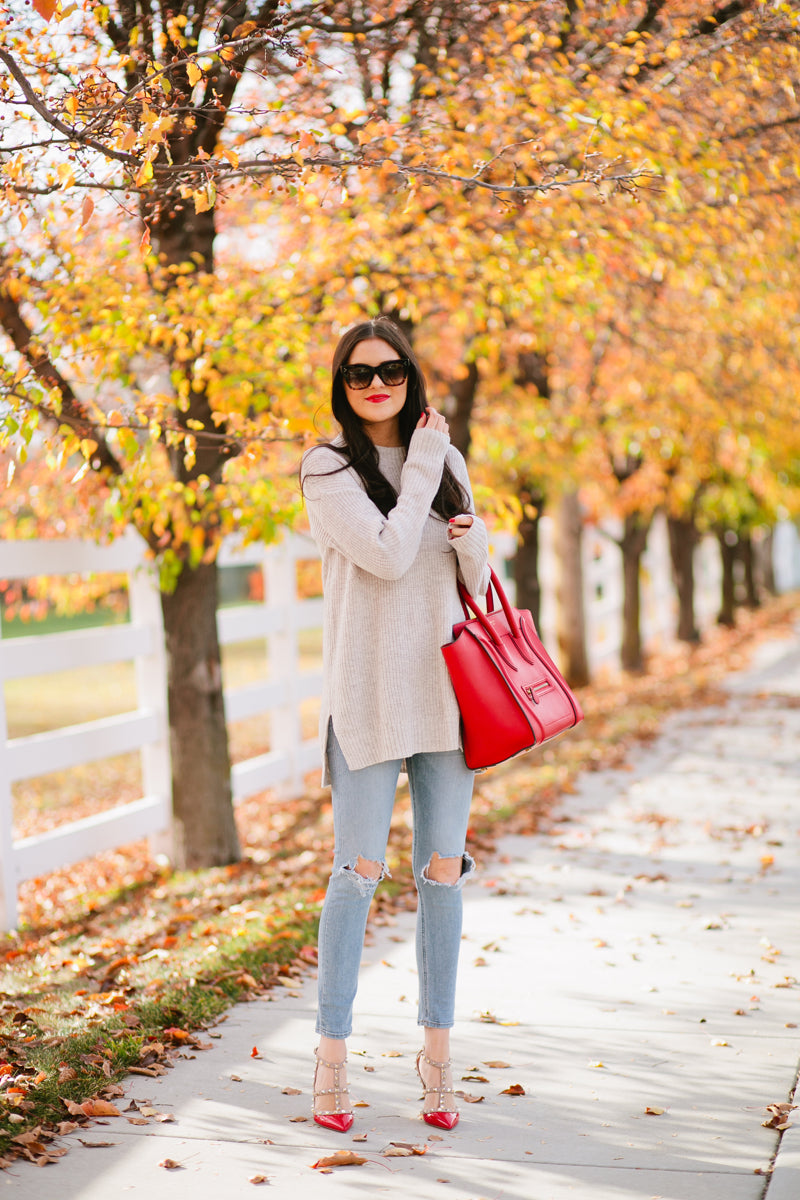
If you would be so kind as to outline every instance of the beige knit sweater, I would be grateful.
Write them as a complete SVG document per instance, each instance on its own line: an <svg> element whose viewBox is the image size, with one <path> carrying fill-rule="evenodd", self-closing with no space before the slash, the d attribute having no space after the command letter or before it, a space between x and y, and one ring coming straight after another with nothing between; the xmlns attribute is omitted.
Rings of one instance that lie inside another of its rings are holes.
<svg viewBox="0 0 800 1200"><path fill-rule="evenodd" d="M397 505L386 518L367 496L359 476L350 468L326 475L342 465L341 455L326 447L314 447L303 456L302 477L311 530L321 552L324 602L324 680L319 721L324 783L328 783L327 736L330 717L348 767L355 769L420 752L456 750L460 745L459 712L440 648L452 639L452 625L463 617L456 586L458 572L472 595L484 595L488 582L488 540L484 523L476 516L468 532L450 542L446 522L430 511L446 462L472 498L464 460L443 432L424 428L414 431L406 459L403 447L378 447L381 471L399 493Z"/></svg>

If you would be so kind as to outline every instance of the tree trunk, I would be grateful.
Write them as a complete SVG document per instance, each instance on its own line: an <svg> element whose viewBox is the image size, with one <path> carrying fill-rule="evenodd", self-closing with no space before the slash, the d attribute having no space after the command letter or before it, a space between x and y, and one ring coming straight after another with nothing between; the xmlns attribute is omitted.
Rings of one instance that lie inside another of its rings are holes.
<svg viewBox="0 0 800 1200"><path fill-rule="evenodd" d="M717 536L720 549L722 570L721 591L721 607L717 618L718 624L730 627L735 626L735 581L734 570L737 553L738 538L730 529L717 529Z"/></svg>
<svg viewBox="0 0 800 1200"><path fill-rule="evenodd" d="M562 496L555 513L555 537L559 568L557 595L557 636L562 670L569 683L575 687L585 686L591 681L587 653L582 552L583 518L577 491Z"/></svg>
<svg viewBox="0 0 800 1200"><path fill-rule="evenodd" d="M773 553L774 541L774 527L765 528L764 536L759 544L758 552L759 570L763 587L769 595L774 596L778 595L775 577Z"/></svg>
<svg viewBox="0 0 800 1200"><path fill-rule="evenodd" d="M749 532L739 536L739 558L743 565L744 573L745 597L745 603L748 608L753 609L760 607L760 600L755 575L755 557L752 536Z"/></svg>
<svg viewBox="0 0 800 1200"><path fill-rule="evenodd" d="M161 593L168 664L168 686L175 865L188 870L232 863L241 857L233 810L228 737L223 701L221 661L216 622L218 572L216 562L191 569L184 565L173 593ZM150 280L156 296L175 287L175 269L188 262L210 275L215 269L216 210L196 213L191 203L157 194L155 200L145 194L140 201L141 216L148 222L159 265ZM167 449L174 478L183 485L192 485L201 475L220 483L224 464L240 447L205 438L199 434L195 462L186 461L182 443ZM193 357L172 356L172 370L191 380L186 403L174 402L172 421L184 430L226 432L225 424L215 424L207 389L193 384ZM211 113L205 127L216 140L216 116ZM232 97L234 84L224 71L228 98ZM180 141L173 147L176 157L182 153ZM207 539L212 543L215 533L210 529Z"/></svg>
<svg viewBox="0 0 800 1200"><path fill-rule="evenodd" d="M231 863L241 856L233 812L228 744L216 620L217 598L217 563L209 563L192 570L185 566L172 593L161 593L168 667L168 694L172 767L173 821L176 867L194 869Z"/></svg>
<svg viewBox="0 0 800 1200"><path fill-rule="evenodd" d="M668 528L670 553L673 572L679 603L679 612L677 638L685 642L696 643L701 639L696 625L694 606L694 553L699 540L697 528L693 517L681 518L668 516Z"/></svg>
<svg viewBox="0 0 800 1200"><path fill-rule="evenodd" d="M447 415L451 442L460 452L464 458L468 457L471 439L470 424L479 379L477 365L473 360L466 364L467 373L464 378L451 380L450 389L453 404L448 406Z"/></svg>
<svg viewBox="0 0 800 1200"><path fill-rule="evenodd" d="M621 664L623 669L634 672L642 672L644 668L641 634L641 598L640 581L641 559L646 547L651 518L644 519L639 513L632 513L625 518L623 535L620 544L623 560L624 597L623 604L623 632L621 652Z"/></svg>
<svg viewBox="0 0 800 1200"><path fill-rule="evenodd" d="M540 618L541 592L538 570L540 507L538 504L535 515L524 514L517 528L517 545L514 560L514 575L517 607L529 609L538 628ZM540 497L532 498L527 491L523 495L523 504L535 504Z"/></svg>

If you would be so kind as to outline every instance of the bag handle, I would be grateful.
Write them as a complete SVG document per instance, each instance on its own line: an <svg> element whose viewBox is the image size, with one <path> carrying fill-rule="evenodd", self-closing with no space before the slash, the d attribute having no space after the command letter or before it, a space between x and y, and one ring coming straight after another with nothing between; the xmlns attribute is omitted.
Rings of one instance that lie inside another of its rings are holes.
<svg viewBox="0 0 800 1200"><path fill-rule="evenodd" d="M486 615L496 611L493 590L500 602L513 636L518 639L520 635L520 627L516 611L512 608L498 577L490 565L490 582L487 592L487 614L484 613L463 584L459 581L457 585L460 598L467 618L469 608L496 645L500 645L496 634Z"/></svg>

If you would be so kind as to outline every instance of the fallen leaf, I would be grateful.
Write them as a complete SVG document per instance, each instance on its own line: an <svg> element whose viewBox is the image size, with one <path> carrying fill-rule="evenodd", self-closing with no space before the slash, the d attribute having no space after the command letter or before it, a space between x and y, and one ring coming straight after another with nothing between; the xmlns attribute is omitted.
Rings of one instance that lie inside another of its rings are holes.
<svg viewBox="0 0 800 1200"><path fill-rule="evenodd" d="M788 1119L789 1113L798 1107L788 1102L772 1103L766 1106L766 1110L769 1115L768 1119L762 1122L762 1126L769 1128L773 1128L781 1131L790 1127L792 1123Z"/></svg>
<svg viewBox="0 0 800 1200"><path fill-rule="evenodd" d="M483 1065L492 1069L501 1069L510 1068L510 1063L500 1060L483 1060Z"/></svg>
<svg viewBox="0 0 800 1200"><path fill-rule="evenodd" d="M468 1074L461 1077L462 1081L469 1082L476 1082L487 1083L489 1082L488 1078L480 1074Z"/></svg>
<svg viewBox="0 0 800 1200"><path fill-rule="evenodd" d="M62 1101L70 1115L80 1117L85 1117L86 1115L81 1105L67 1098L61 1097Z"/></svg>
<svg viewBox="0 0 800 1200"><path fill-rule="evenodd" d="M118 1144L118 1143L108 1141L96 1142L92 1141L92 1142L86 1140L82 1138L78 1138L78 1141L87 1148L105 1148L112 1147Z"/></svg>
<svg viewBox="0 0 800 1200"><path fill-rule="evenodd" d="M289 1119L291 1123L302 1123L307 1122L308 1118L305 1116L299 1115L301 1116L295 1116Z"/></svg>
<svg viewBox="0 0 800 1200"><path fill-rule="evenodd" d="M362 1133L353 1136L352 1141L361 1143L367 1141L367 1133Z"/></svg>
<svg viewBox="0 0 800 1200"><path fill-rule="evenodd" d="M252 1184L263 1184L268 1182L268 1177L264 1175L255 1175L252 1177L250 1177L249 1182Z"/></svg>
<svg viewBox="0 0 800 1200"><path fill-rule="evenodd" d="M589 1068L594 1068L605 1069L605 1064L601 1061L593 1061L588 1064Z"/></svg>
<svg viewBox="0 0 800 1200"><path fill-rule="evenodd" d="M86 1116L92 1117L107 1116L120 1116L122 1112L112 1103L102 1099L89 1099L82 1104L81 1107Z"/></svg>
<svg viewBox="0 0 800 1200"><path fill-rule="evenodd" d="M666 1110L664 1108L652 1106L647 1106L645 1109L645 1114L651 1115L655 1115L659 1116L664 1114Z"/></svg>
<svg viewBox="0 0 800 1200"><path fill-rule="evenodd" d="M303 1090L289 1086L285 1086L287 1087L282 1088L282 1094L287 1095L301 1095Z"/></svg>
<svg viewBox="0 0 800 1200"><path fill-rule="evenodd" d="M478 1096L462 1091L456 1091L455 1095L466 1102L471 1104L475 1103L479 1103L484 1100L484 1096Z"/></svg>
<svg viewBox="0 0 800 1200"><path fill-rule="evenodd" d="M41 1145L39 1140L42 1133L41 1125L35 1128L24 1132L15 1136L11 1139L15 1144L26 1146Z"/></svg>
<svg viewBox="0 0 800 1200"><path fill-rule="evenodd" d="M158 1163L159 1166L168 1170L182 1169L182 1164L171 1158L167 1158Z"/></svg>
<svg viewBox="0 0 800 1200"><path fill-rule="evenodd" d="M526 1093L524 1088L520 1083L511 1085L500 1093L502 1095L506 1094L511 1095L525 1095Z"/></svg>
<svg viewBox="0 0 800 1200"><path fill-rule="evenodd" d="M422 1146L404 1142L391 1142L387 1148L382 1151L382 1156L387 1157L408 1157L417 1155L421 1156L427 1153L427 1146Z"/></svg>
<svg viewBox="0 0 800 1200"><path fill-rule="evenodd" d="M255 1045L251 1050L250 1057L255 1058L261 1058L260 1052Z"/></svg>
<svg viewBox="0 0 800 1200"><path fill-rule="evenodd" d="M312 1164L312 1169L322 1169L343 1166L358 1165L362 1165L369 1160L352 1151L348 1150L341 1150Z"/></svg>

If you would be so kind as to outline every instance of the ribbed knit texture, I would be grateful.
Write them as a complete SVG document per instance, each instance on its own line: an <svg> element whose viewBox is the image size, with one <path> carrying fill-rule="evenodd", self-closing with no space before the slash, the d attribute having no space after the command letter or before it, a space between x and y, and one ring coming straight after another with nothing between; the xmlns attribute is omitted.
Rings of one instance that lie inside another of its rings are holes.
<svg viewBox="0 0 800 1200"><path fill-rule="evenodd" d="M465 462L443 432L422 428L414 432L406 459L403 447L378 447L381 471L399 493L397 505L386 518L367 496L359 476L350 468L326 475L343 464L342 456L324 446L305 452L302 477L312 535L321 551L324 604L324 680L320 714L320 737L324 763L323 782L328 783L326 748L329 717L350 770L417 753L452 750L460 747L459 712L440 647L452 640L452 626L463 617L456 584L458 572L472 595L484 595L488 582L488 541L485 526L477 516L466 534L448 541L446 521L431 512L445 461L472 498Z"/></svg>

